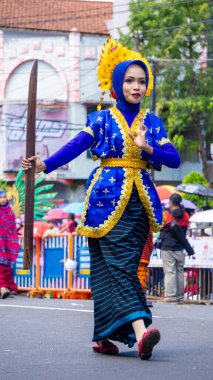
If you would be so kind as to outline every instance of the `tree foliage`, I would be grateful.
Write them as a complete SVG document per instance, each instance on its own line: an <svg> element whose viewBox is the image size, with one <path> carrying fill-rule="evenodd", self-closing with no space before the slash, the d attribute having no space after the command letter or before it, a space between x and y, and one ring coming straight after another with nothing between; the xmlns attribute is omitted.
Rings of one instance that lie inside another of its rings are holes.
<svg viewBox="0 0 213 380"><path fill-rule="evenodd" d="M184 184L201 184L207 186L208 186L208 183L206 179L203 174L200 173L195 171L190 172L187 176L185 176L182 182ZM205 197L191 194L183 194L183 198L187 199L191 201L197 205L197 207L202 208L202 207L207 205L209 206L213 206L213 201L210 200Z"/></svg>
<svg viewBox="0 0 213 380"><path fill-rule="evenodd" d="M5 189L7 185L8 184L1 179L0 180L0 190L5 190Z"/></svg>
<svg viewBox="0 0 213 380"><path fill-rule="evenodd" d="M213 86L211 85L213 76L213 61L205 61L206 55L210 58L210 47L213 42L213 5L211 1L203 0L162 0L156 1L144 0L130 1L129 36L121 35L121 41L133 48L137 47L144 56L156 62L158 83L157 90L157 112L165 122L170 137L178 148L183 151L190 150L198 153L201 157L205 174L208 178L207 165L207 159L205 143L206 138L213 134Z"/></svg>

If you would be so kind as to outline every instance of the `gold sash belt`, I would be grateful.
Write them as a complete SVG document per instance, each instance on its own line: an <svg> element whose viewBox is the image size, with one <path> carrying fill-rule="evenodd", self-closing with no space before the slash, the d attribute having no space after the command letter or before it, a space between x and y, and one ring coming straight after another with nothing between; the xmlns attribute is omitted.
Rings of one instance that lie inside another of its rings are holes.
<svg viewBox="0 0 213 380"><path fill-rule="evenodd" d="M120 167L127 168L142 169L146 169L147 167L147 162L143 160L131 158L130 159L120 158L107 158L101 160L101 167Z"/></svg>

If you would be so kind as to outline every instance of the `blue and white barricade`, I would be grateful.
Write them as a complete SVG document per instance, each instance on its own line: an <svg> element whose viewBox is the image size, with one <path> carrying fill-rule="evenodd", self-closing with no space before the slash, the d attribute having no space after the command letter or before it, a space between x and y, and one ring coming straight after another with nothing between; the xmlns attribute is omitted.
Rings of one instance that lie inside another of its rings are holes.
<svg viewBox="0 0 213 380"><path fill-rule="evenodd" d="M78 290L89 290L90 288L90 283L89 279L90 275L90 258L88 246L88 241L87 237L82 236L78 235L73 235L73 260L77 261L78 264L77 269L73 274L72 281L72 288Z"/></svg>
<svg viewBox="0 0 213 380"><path fill-rule="evenodd" d="M13 272L14 280L20 290L32 290L31 293L42 292L47 293L49 290L55 297L54 292L64 297L79 298L79 293L82 297L91 296L90 287L90 258L87 237L82 236L75 234L69 234L57 235L43 239L34 237L33 254L33 264L31 269L27 270L23 270L23 242L24 238L20 236L20 250L16 261L13 268ZM186 258L185 270L187 291L186 298L194 300L208 300L213 302L213 247L211 239L205 238L205 242L199 240L193 244L195 251L195 255L191 258ZM164 278L160 251L154 250L152 254L149 266L149 280L147 286L147 295L156 296L163 296L164 292ZM65 263L68 258L77 262L77 269L72 272L65 269ZM190 288L195 289L196 284L196 291L192 290L192 297L190 294Z"/></svg>
<svg viewBox="0 0 213 380"><path fill-rule="evenodd" d="M18 256L13 267L13 278L19 289L24 289L22 290L30 289L35 287L35 249L36 239L34 239L33 250L34 251L33 258L33 263L32 268L28 270L24 270L23 267L24 250L23 247L24 242L24 238L23 237L19 239L20 246L20 250L19 251Z"/></svg>
<svg viewBox="0 0 213 380"><path fill-rule="evenodd" d="M65 269L64 264L65 260L69 257L69 235L58 235L56 236L50 237L43 239L42 243L42 247L40 263L40 288L47 289L58 289L67 290L67 277L68 275Z"/></svg>

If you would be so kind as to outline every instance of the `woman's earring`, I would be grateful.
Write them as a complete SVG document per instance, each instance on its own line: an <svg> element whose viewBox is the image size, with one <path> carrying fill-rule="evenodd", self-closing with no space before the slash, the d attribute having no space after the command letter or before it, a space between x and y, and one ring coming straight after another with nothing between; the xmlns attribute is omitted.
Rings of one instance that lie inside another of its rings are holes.
<svg viewBox="0 0 213 380"><path fill-rule="evenodd" d="M104 101L104 97L103 97L105 94L105 92L102 92L102 96L100 98L100 102L97 106L97 111L100 111L102 109L102 105L100 104Z"/></svg>

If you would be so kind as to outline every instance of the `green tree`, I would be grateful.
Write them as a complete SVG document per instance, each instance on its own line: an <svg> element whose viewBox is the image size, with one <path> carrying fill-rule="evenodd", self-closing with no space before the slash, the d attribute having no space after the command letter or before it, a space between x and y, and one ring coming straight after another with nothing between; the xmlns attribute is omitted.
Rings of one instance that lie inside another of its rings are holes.
<svg viewBox="0 0 213 380"><path fill-rule="evenodd" d="M184 178L182 182L184 184L201 184L207 186L208 186L208 183L206 179L203 174L200 173L195 171L193 171L184 177ZM202 207L207 205L209 206L213 206L213 202L208 199L208 198L201 196L190 194L182 194L183 198L191 201L197 205L197 207L202 208Z"/></svg>
<svg viewBox="0 0 213 380"><path fill-rule="evenodd" d="M213 76L212 61L201 62L201 55L207 53L213 37L213 21L211 1L203 0L159 0L158 2L150 0L139 0L130 2L129 36L121 35L121 41L133 48L137 48L143 55L150 58L155 57L155 68L157 72L158 83L157 90L157 111L165 122L171 139L182 152L194 152L201 158L205 177L209 179L207 160L206 139L209 143L209 136L213 136L213 91L212 80Z"/></svg>

